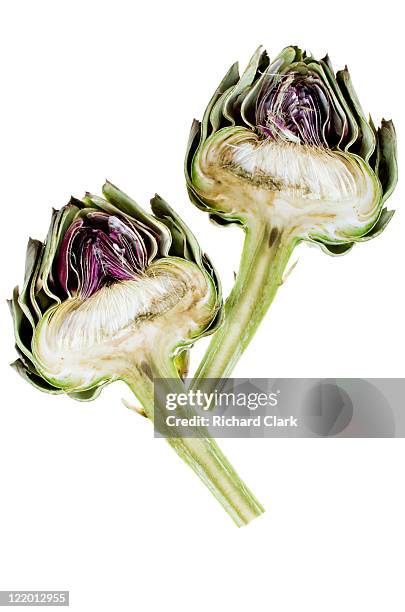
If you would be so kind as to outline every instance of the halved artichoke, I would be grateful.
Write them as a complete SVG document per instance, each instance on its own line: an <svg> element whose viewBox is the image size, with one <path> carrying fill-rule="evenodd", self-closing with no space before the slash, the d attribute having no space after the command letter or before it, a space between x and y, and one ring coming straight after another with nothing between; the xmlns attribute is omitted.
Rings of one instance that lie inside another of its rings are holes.
<svg viewBox="0 0 405 612"><path fill-rule="evenodd" d="M244 225L263 221L285 235L285 240L307 240L319 243L327 252L334 255L346 252L354 243L377 236L385 227L394 213L383 206L395 187L397 176L395 131L392 122L385 120L377 131L371 120L367 121L354 90L347 67L335 75L329 57L319 60L295 46L285 48L272 63L261 47L256 51L244 73L239 77L237 63L232 66L216 90L205 112L202 122L193 122L186 158L186 175L189 192L194 203L220 223L238 222Z"/></svg>
<svg viewBox="0 0 405 612"><path fill-rule="evenodd" d="M219 280L207 256L203 254L194 235L170 206L157 195L151 201L153 215L146 212L110 182L103 187L104 199L88 193L81 201L74 198L59 211L54 211L46 241L29 240L27 252L25 277L21 292L16 288L10 304L14 323L17 350L20 356L12 365L23 377L40 390L50 393L66 393L77 400L91 400L97 396L104 385L119 379L127 383L143 406L144 414L153 421L158 414L165 416L164 398L154 394L154 378L164 379L163 389L176 395L186 391L182 381L187 365L188 350L195 340L214 331L222 321L222 300ZM263 509L206 431L200 428L198 438L182 438L181 433L165 428L169 444L194 471L240 527L262 513Z"/></svg>
<svg viewBox="0 0 405 612"><path fill-rule="evenodd" d="M219 224L237 223L245 230L245 241L239 272L233 289L225 304L225 323L213 339L196 375L196 387L200 378L219 378L230 374L236 362L250 341L282 282L291 253L300 241L318 244L329 255L343 255L355 244L379 236L394 214L384 206L397 181L396 140L393 122L384 120L377 131L371 119L367 120L355 92L347 67L335 75L328 56L320 60L294 46L286 47L273 62L260 47L252 57L244 73L240 77L237 64L231 66L207 106L202 122L193 121L185 161L185 172L188 190L192 202Z"/></svg>
<svg viewBox="0 0 405 612"><path fill-rule="evenodd" d="M213 331L221 320L221 297L219 280L207 257L203 255L193 234L163 199L156 195L151 202L154 215L145 212L131 199L109 182L102 188L106 199L87 194L83 200L73 199L60 210L53 212L48 236L44 244L34 239L28 242L25 277L21 293L16 287L11 304L17 345L20 357L13 365L26 379L40 389L52 393L65 392L77 399L88 400L95 398L105 384L120 379L133 378L135 370L153 369L155 363L178 356L198 338ZM181 356L178 363L185 363Z"/></svg>

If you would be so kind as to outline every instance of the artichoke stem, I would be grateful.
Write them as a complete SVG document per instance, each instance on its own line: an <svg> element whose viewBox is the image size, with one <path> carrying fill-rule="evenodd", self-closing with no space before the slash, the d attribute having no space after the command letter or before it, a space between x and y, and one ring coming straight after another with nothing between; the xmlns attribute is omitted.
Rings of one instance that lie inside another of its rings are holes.
<svg viewBox="0 0 405 612"><path fill-rule="evenodd" d="M233 288L225 303L225 314L224 323L212 338L211 342L195 375L192 387L198 389L201 379L219 379L228 377L251 340L256 330L272 302L283 280L284 272L291 254L297 243L297 239L292 238L283 230L261 220L245 224L245 239L239 271Z"/></svg>
<svg viewBox="0 0 405 612"><path fill-rule="evenodd" d="M197 475L207 487L231 517L238 527L246 525L253 519L261 515L265 510L241 479L213 439L208 436L208 432L200 428L200 437L166 437L167 441L172 448ZM159 398L155 399L153 378L165 379L168 393L182 393L186 392L184 384L180 378L175 366L171 360L158 364L156 359L150 358L131 379L125 380L143 406L146 414L152 421L157 410L164 410L163 403ZM191 406L181 408L185 415L191 416L194 412Z"/></svg>

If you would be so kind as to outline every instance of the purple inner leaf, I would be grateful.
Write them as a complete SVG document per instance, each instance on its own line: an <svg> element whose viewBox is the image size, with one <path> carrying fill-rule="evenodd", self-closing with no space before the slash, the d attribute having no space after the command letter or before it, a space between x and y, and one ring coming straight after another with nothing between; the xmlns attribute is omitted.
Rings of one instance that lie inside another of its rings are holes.
<svg viewBox="0 0 405 612"><path fill-rule="evenodd" d="M335 109L330 95L326 87L318 77L312 74L302 75L298 73L290 72L265 81L257 103L256 117L258 129L267 137L273 139L279 139L322 147L334 146L340 139L342 126L340 118Z"/></svg>
<svg viewBox="0 0 405 612"><path fill-rule="evenodd" d="M68 229L62 241L57 260L57 276L62 287L68 296L78 295L83 299L88 298L103 286L116 282L134 279L146 269L148 262L148 250L146 245L150 242L141 228L136 227L135 223L126 218L101 212L89 212L83 217L76 219Z"/></svg>

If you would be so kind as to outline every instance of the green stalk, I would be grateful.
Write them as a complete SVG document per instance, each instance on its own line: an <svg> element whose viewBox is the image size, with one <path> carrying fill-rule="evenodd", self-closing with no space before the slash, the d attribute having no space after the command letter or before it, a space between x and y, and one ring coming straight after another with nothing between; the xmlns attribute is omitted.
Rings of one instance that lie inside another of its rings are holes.
<svg viewBox="0 0 405 612"><path fill-rule="evenodd" d="M245 238L240 267L234 286L225 303L225 320L220 329L215 333L193 380L192 387L198 388L200 380L209 378L218 379L228 377L251 340L256 330L272 302L282 282L287 263L297 241L289 238L275 227L271 227L264 222L245 226Z"/></svg>
<svg viewBox="0 0 405 612"><path fill-rule="evenodd" d="M201 427L199 433L202 437L187 438L183 437L166 437L167 441L173 449L198 476L216 498L238 526L243 526L264 512L264 509L237 474L214 440L207 436L205 431ZM155 359L151 358L143 364L142 373L139 372L126 381L143 406L147 416L153 421L157 411L161 411L164 416L167 412L160 397L155 402L153 379L158 378L167 380L167 391L174 393L184 393L186 390L171 359L164 363L157 363ZM192 408L190 406L181 409L188 417L194 413Z"/></svg>

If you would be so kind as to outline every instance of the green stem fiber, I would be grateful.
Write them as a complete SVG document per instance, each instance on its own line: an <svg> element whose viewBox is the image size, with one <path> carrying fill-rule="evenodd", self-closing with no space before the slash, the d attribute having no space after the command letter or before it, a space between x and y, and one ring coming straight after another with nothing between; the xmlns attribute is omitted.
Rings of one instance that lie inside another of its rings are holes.
<svg viewBox="0 0 405 612"><path fill-rule="evenodd" d="M282 282L285 269L295 244L294 240L286 240L285 235L275 227L270 227L265 222L245 227L245 238L240 267L234 287L225 304L225 319L223 324L213 337L193 380L192 388L198 388L200 381L207 378L218 379L224 378L230 375L243 352L247 347L260 323L272 302Z"/></svg>
<svg viewBox="0 0 405 612"><path fill-rule="evenodd" d="M173 449L198 476L216 498L238 526L245 525L258 516L263 513L264 509L237 474L214 440L207 436L203 430L201 437L166 437L167 441ZM168 390L172 393L182 393L186 391L183 382L179 379L177 371L170 360L159 364L155 360L149 359L142 376L134 375L133 380L126 380L128 384L142 404L148 417L153 421L156 416L156 411L162 411L167 414L162 400L154 397L154 390L153 379L164 379ZM192 413L192 407L187 407L185 411L189 417Z"/></svg>

